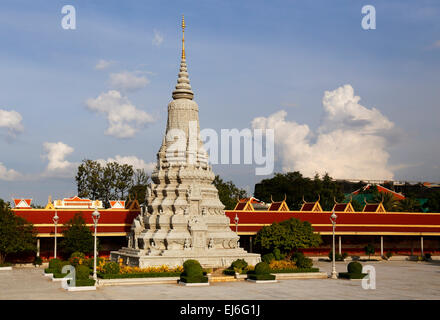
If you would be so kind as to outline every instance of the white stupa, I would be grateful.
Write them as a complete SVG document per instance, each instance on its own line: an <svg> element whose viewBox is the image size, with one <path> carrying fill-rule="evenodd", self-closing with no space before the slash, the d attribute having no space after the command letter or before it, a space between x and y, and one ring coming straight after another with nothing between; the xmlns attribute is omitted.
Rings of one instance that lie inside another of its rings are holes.
<svg viewBox="0 0 440 320"><path fill-rule="evenodd" d="M254 265L261 261L260 255L249 253L239 247L239 236L230 229L230 219L225 215L224 206L219 199L217 189L212 183L215 176L208 162L208 155L203 146L200 136L198 105L193 99L194 94L190 85L185 57L184 38L185 22L182 18L182 55L177 84L172 94L173 99L168 105L168 115L166 133L157 156L157 165L152 174L152 182L148 187L146 205L146 210L134 220L128 240L128 245L118 251L111 252L111 259L116 262L122 257L124 264L142 267L164 265L175 266L182 265L186 259L197 259L204 267L228 267L235 259L245 259L249 264Z"/></svg>

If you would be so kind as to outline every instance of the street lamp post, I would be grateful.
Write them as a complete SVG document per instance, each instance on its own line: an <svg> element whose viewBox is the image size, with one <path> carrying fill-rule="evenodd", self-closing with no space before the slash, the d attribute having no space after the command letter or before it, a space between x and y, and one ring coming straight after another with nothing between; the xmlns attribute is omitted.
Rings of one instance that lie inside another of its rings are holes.
<svg viewBox="0 0 440 320"><path fill-rule="evenodd" d="M237 236L238 234L238 226L239 218L236 212L236 215L234 219L236 230ZM239 240L237 244L239 247Z"/></svg>
<svg viewBox="0 0 440 320"><path fill-rule="evenodd" d="M55 211L55 214L53 218L54 226L54 257L56 260L57 256L57 224L59 220L59 218L57 214L57 211Z"/></svg>
<svg viewBox="0 0 440 320"><path fill-rule="evenodd" d="M333 245L332 246L332 267L331 278L333 279L337 279L336 265L335 262L335 232L336 222L337 216L333 210L332 216L331 214L330 220L332 224Z"/></svg>
<svg viewBox="0 0 440 320"><path fill-rule="evenodd" d="M100 217L100 214L96 207L95 206L95 210L92 215L93 220L94 224L94 259L93 274L93 278L96 282L97 278L96 268L97 262L97 227L98 221Z"/></svg>

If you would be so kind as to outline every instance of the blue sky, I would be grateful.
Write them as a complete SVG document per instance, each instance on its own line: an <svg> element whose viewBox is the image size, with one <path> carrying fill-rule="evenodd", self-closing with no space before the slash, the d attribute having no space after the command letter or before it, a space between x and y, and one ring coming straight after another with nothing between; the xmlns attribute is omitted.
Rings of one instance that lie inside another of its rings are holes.
<svg viewBox="0 0 440 320"><path fill-rule="evenodd" d="M104 160L127 157L125 161L143 160L146 166L155 159L166 126L166 111L177 77L181 43L180 18L185 13L187 63L195 99L199 105L201 128L255 128L272 124L286 134L276 135L276 172L298 169L305 172L343 169L350 175L356 174L356 166L368 168L362 174L384 170L384 176L399 180L440 181L440 152L438 147L440 110L440 4L436 1L122 1L15 1L0 2L0 38L2 42L0 53L0 110L17 112L22 118L16 131L0 124L0 198L33 197L37 203L44 204L49 194L56 198L75 195L74 168L84 158ZM124 138L106 133L110 126L104 113L86 103L111 91L116 90L141 114L150 117L136 127L135 134ZM266 177L256 176L253 165L214 165L215 172L252 192L254 183ZM367 4L376 6L377 30L363 30L361 7ZM67 4L75 5L77 30L63 30L61 8ZM329 100L327 108L322 106L326 90L337 95L339 100ZM348 156L340 159L334 156L334 145L339 145ZM359 128L352 121L362 113L368 123ZM308 137L298 137L299 126L307 126ZM351 114L338 102L342 100L352 103ZM95 68L101 59L109 64L106 68ZM366 147L354 152L357 141ZM355 100L349 88L348 84L361 99ZM121 75L131 75L127 81L119 82ZM340 129L346 141L336 139ZM60 148L66 151L63 156L56 155ZM376 108L378 114L363 110ZM368 162L369 154L378 161Z"/></svg>

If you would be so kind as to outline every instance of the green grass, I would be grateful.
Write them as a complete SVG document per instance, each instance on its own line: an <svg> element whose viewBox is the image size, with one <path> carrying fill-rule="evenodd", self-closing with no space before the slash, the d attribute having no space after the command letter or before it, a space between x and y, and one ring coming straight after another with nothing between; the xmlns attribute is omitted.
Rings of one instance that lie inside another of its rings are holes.
<svg viewBox="0 0 440 320"><path fill-rule="evenodd" d="M161 277L178 277L182 274L179 272L154 272L156 273L151 272L153 273L137 273L117 274L106 274L98 273L98 277L102 278L103 279L113 279L132 278L140 278Z"/></svg>

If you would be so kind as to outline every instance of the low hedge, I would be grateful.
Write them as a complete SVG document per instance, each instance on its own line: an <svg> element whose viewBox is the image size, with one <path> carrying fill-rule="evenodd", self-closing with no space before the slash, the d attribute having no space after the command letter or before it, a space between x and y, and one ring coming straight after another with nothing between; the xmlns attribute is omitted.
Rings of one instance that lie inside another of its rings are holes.
<svg viewBox="0 0 440 320"><path fill-rule="evenodd" d="M2 263L4 264L0 264L0 267L8 267L12 266L12 263Z"/></svg>
<svg viewBox="0 0 440 320"><path fill-rule="evenodd" d="M46 268L45 270L44 268L44 273L52 274L57 272L56 271L56 270L50 268Z"/></svg>
<svg viewBox="0 0 440 320"><path fill-rule="evenodd" d="M150 273L137 273L117 274L108 274L98 273L98 277L99 277L103 279L111 279L132 278L140 278L161 277L178 277L182 274L179 272L152 272Z"/></svg>
<svg viewBox="0 0 440 320"><path fill-rule="evenodd" d="M95 280L93 279L78 279L75 281L75 285L76 287L89 286L94 286L95 284ZM70 284L70 280L68 280L69 285Z"/></svg>
<svg viewBox="0 0 440 320"><path fill-rule="evenodd" d="M271 270L270 273L300 273L315 272L319 272L319 268L296 268L294 269L287 269L275 270Z"/></svg>
<svg viewBox="0 0 440 320"><path fill-rule="evenodd" d="M366 273L354 273L346 272L342 272L340 273L339 274L339 278L350 279L362 279L368 274Z"/></svg>
<svg viewBox="0 0 440 320"><path fill-rule="evenodd" d="M248 278L254 280L275 280L276 278L276 276L271 274L256 274L252 273L254 274L248 274Z"/></svg>
<svg viewBox="0 0 440 320"><path fill-rule="evenodd" d="M207 283L208 281L208 277L204 276L180 276L180 281L184 282L185 283Z"/></svg>
<svg viewBox="0 0 440 320"><path fill-rule="evenodd" d="M63 278L67 275L69 274L67 273L63 274L65 273L54 272L53 274L53 278Z"/></svg>

